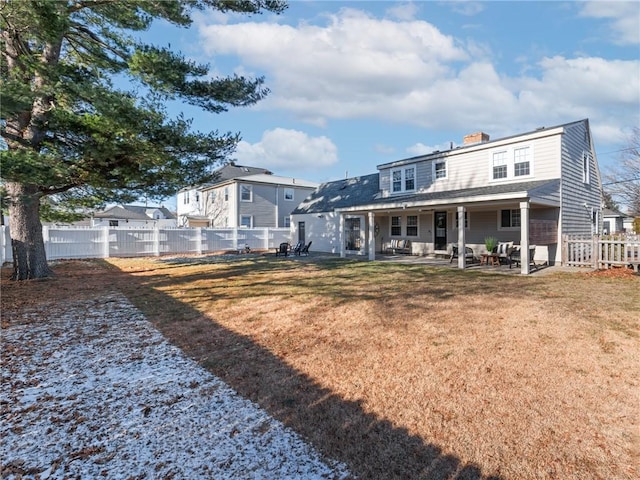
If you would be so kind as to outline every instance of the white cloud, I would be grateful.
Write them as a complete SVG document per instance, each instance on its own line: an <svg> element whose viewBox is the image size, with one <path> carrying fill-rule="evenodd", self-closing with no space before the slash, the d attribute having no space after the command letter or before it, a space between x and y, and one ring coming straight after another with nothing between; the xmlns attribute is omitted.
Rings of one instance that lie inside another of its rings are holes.
<svg viewBox="0 0 640 480"><path fill-rule="evenodd" d="M429 146L419 142L405 149L407 153L412 156L418 156L432 153L435 151L443 151L451 149L455 144L454 142L433 146Z"/></svg>
<svg viewBox="0 0 640 480"><path fill-rule="evenodd" d="M459 14L466 16L472 16L476 15L484 10L484 6L481 2L465 0L447 0L446 5L450 6L453 11Z"/></svg>
<svg viewBox="0 0 640 480"><path fill-rule="evenodd" d="M414 19L418 11L418 8L415 3L410 2L398 4L386 10L386 14L390 17L405 21Z"/></svg>
<svg viewBox="0 0 640 480"><path fill-rule="evenodd" d="M623 45L635 45L640 44L640 7L637 1L616 1L612 2L594 1L584 2L581 15L587 17L611 19L610 27L612 30L613 42Z"/></svg>
<svg viewBox="0 0 640 480"><path fill-rule="evenodd" d="M301 131L279 128L264 132L260 142L252 144L245 141L240 141L235 152L235 157L239 163L250 165L257 165L277 171L282 169L293 170L305 170L320 169L334 164L338 161L337 148L330 139L324 136L312 137Z"/></svg>
<svg viewBox="0 0 640 480"><path fill-rule="evenodd" d="M443 130L488 131L494 136L514 133L514 124L521 130L586 118L594 120L605 131L619 130L620 125L637 125L637 106L640 102L637 86L640 82L640 62L611 60L593 57L569 58L558 56L528 63L528 68L518 77L501 73L489 47L480 40L470 39L465 43L441 32L433 25L425 21L381 19L359 10L346 8L325 17L327 21L321 25L302 23L296 26L252 22L202 25L203 47L208 53L236 55L247 69L263 72L268 79L272 93L254 108L262 110L277 109L293 113L301 121L318 126L326 126L329 119L354 119L363 118ZM622 8L617 2L596 3L584 9L589 15L604 15L611 10L610 18L623 19Z"/></svg>

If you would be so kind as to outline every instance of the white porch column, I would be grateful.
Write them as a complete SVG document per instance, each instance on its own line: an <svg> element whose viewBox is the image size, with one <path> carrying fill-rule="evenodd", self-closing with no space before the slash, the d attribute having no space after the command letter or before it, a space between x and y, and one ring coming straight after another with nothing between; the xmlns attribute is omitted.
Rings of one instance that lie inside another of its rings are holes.
<svg viewBox="0 0 640 480"><path fill-rule="evenodd" d="M375 233L374 229L375 221L375 212L369 212L368 215L369 228L368 229L368 256L369 260L375 260Z"/></svg>
<svg viewBox="0 0 640 480"><path fill-rule="evenodd" d="M465 216L466 208L463 206L457 206L458 230L458 268L462 269L466 268L466 254L465 221Z"/></svg>
<svg viewBox="0 0 640 480"><path fill-rule="evenodd" d="M530 254L529 245L529 200L524 202L520 202L521 222L521 237L520 242L521 246L521 250L520 254L521 258L521 273L527 275L530 273L530 261L529 252Z"/></svg>
<svg viewBox="0 0 640 480"><path fill-rule="evenodd" d="M339 245L340 257L344 258L346 257L346 253L344 241L344 214L340 213L339 224L339 230L338 235Z"/></svg>

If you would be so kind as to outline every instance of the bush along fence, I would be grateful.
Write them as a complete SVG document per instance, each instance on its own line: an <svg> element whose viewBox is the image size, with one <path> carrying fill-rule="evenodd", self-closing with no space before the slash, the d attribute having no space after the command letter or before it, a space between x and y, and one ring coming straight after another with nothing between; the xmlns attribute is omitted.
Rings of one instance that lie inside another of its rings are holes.
<svg viewBox="0 0 640 480"><path fill-rule="evenodd" d="M562 264L568 266L578 266L602 269L607 269L614 266L631 267L638 273L640 262L640 235L563 235Z"/></svg>
<svg viewBox="0 0 640 480"><path fill-rule="evenodd" d="M43 233L47 260L121 257L154 256L177 254L194 254L226 252L240 253L249 250L257 251L273 249L283 242L290 242L291 233L289 228L237 228L217 229L195 228L138 228L116 227L50 227L44 226ZM11 245L10 233L7 226L1 226L0 231L0 259L2 264L13 260Z"/></svg>

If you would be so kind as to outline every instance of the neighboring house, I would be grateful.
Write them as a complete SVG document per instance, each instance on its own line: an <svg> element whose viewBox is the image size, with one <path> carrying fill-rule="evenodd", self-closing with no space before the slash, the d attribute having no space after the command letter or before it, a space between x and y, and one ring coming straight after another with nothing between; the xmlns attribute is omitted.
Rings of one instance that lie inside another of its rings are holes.
<svg viewBox="0 0 640 480"><path fill-rule="evenodd" d="M180 226L230 228L240 227L255 228L265 227L286 228L290 227L290 215L297 205L316 189L319 184L295 178L276 176L266 169L236 165L231 163L218 170L218 179L210 184L182 189L177 196L177 206L178 222Z"/></svg>
<svg viewBox="0 0 640 480"><path fill-rule="evenodd" d="M561 239L563 234L590 234L600 232L602 196L601 180L588 120L574 122L490 141L488 134L480 133L465 136L463 146L379 165L375 174L323 184L292 213L294 239L313 242L313 250L365 255L372 259L394 239L410 239L412 253L422 255L450 254L452 244L472 247L477 256L484 251L484 238L490 236L520 244L526 253L529 245L536 244L536 261L561 262ZM529 272L528 262L522 261L523 274ZM464 257L460 256L458 265L464 269Z"/></svg>
<svg viewBox="0 0 640 480"><path fill-rule="evenodd" d="M176 218L167 208L161 206L150 206L118 205L94 214L91 219L91 226L128 227L177 227Z"/></svg>
<svg viewBox="0 0 640 480"><path fill-rule="evenodd" d="M603 228L602 233L606 235L620 233L633 233L634 229L633 224L634 218L617 210L609 209L603 209Z"/></svg>

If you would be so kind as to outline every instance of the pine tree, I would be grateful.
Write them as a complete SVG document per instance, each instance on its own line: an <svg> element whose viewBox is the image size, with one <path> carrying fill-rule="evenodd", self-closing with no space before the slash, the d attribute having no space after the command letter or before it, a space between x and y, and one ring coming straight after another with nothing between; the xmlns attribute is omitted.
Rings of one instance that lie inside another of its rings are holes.
<svg viewBox="0 0 640 480"><path fill-rule="evenodd" d="M229 156L239 139L238 133L193 132L190 119L169 117L164 106L168 101L182 101L216 114L229 108L252 105L268 93L263 78L250 79L237 76L210 79L208 66L194 63L172 49L141 43L133 38L133 33L148 29L154 20L163 20L180 27L189 27L193 11L208 8L252 14L268 11L280 14L287 6L280 0L3 0L0 8L1 86L2 94L1 111L3 204L9 208L15 280L51 277L44 249L41 220L43 214L59 214L111 202L129 202L144 195L149 198L166 197L185 185L202 183L210 179L215 167ZM115 76L128 79L134 89L124 91L113 86Z"/></svg>

